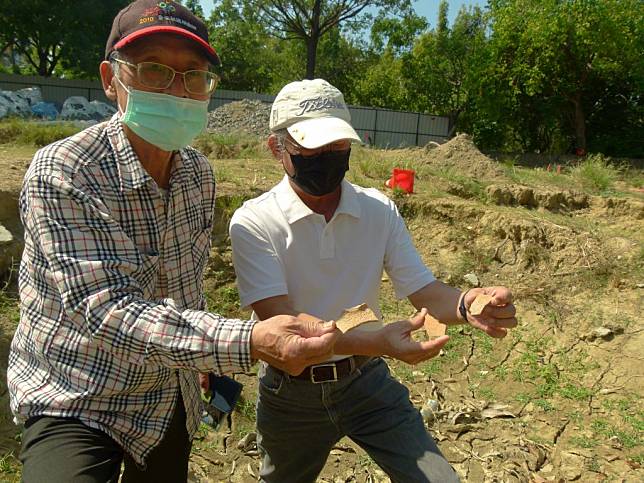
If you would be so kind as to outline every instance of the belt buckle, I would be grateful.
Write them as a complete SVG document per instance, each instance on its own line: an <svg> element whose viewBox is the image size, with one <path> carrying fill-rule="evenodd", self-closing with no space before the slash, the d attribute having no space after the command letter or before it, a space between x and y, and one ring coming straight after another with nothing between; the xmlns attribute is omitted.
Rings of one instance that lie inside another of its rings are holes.
<svg viewBox="0 0 644 483"><path fill-rule="evenodd" d="M310 376L311 382L315 384L319 384L325 382L336 382L338 381L336 364L333 362L331 363L326 363L322 364L314 365L310 367ZM333 379L326 380L324 381L320 381L316 380L315 375L315 369L324 367L333 367Z"/></svg>

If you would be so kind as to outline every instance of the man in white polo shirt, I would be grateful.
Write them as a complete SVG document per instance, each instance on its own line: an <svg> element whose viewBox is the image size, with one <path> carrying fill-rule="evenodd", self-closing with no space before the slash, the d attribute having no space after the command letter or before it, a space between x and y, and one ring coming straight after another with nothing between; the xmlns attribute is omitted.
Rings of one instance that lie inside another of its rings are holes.
<svg viewBox="0 0 644 483"><path fill-rule="evenodd" d="M230 227L234 261L242 306L252 306L255 316L262 320L281 313L326 320L336 320L345 309L365 302L380 317L378 298L383 268L387 273L399 298L407 297L421 314L413 319L386 324L368 323L338 337L334 357L327 363L308 367L296 377L265 364L261 367L257 413L258 444L263 456L261 475L263 482L314 482L335 443L346 434L367 451L394 482L451 482L459 479L426 430L418 410L410 403L408 389L391 377L382 354L413 364L435 356L448 340L447 335L428 342L415 342L409 334L422 327L426 310L446 324L469 323L494 337L503 337L517 323L509 289L502 287L477 288L464 293L435 279L418 254L395 204L375 189L365 189L343 180L349 161L351 142L361 140L350 124L350 116L341 92L322 79L289 83L279 92L271 110L269 147L287 172L283 180L269 192L244 204L234 215ZM494 296L480 316L472 316L467 310L479 292Z"/></svg>

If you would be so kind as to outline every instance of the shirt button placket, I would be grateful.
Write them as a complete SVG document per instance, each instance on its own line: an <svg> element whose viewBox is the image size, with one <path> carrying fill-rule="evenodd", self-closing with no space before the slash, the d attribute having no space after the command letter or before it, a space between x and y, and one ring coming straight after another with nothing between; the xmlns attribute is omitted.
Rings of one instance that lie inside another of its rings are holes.
<svg viewBox="0 0 644 483"><path fill-rule="evenodd" d="M333 229L333 224L327 224L323 231L321 240L320 245L320 259L329 259L334 258L335 252L335 243Z"/></svg>

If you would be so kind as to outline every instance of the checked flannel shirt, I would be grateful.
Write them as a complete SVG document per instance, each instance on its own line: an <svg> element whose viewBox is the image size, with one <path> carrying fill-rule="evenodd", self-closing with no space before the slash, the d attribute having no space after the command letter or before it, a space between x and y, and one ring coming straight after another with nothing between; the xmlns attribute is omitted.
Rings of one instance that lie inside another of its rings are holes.
<svg viewBox="0 0 644 483"><path fill-rule="evenodd" d="M19 273L21 318L11 345L8 375L11 408L18 422L39 415L75 418L108 434L140 464L160 441L171 420L180 387L187 414L187 431L193 437L201 418L200 390L196 371L224 373L251 368L250 336L254 322L228 319L205 311L202 277L209 253L216 186L208 160L190 147L175 154L167 202L136 156L116 115L110 121L91 127L76 135L38 150L25 177L20 199L20 211L25 230L25 246Z"/></svg>

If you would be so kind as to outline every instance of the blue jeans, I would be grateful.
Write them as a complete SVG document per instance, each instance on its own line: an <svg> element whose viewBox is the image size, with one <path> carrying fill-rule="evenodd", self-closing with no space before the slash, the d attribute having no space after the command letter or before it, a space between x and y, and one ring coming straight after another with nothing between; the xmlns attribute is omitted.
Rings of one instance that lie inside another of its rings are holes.
<svg viewBox="0 0 644 483"><path fill-rule="evenodd" d="M257 412L258 446L263 458L260 474L262 481L280 483L313 482L323 468L331 449L342 437L347 436L363 448L378 465L387 473L393 482L407 483L422 482L458 483L459 478L426 430L420 413L410 402L408 389L391 376L387 364L380 358L375 358L339 381L317 384L293 378L267 365L260 370Z"/></svg>

